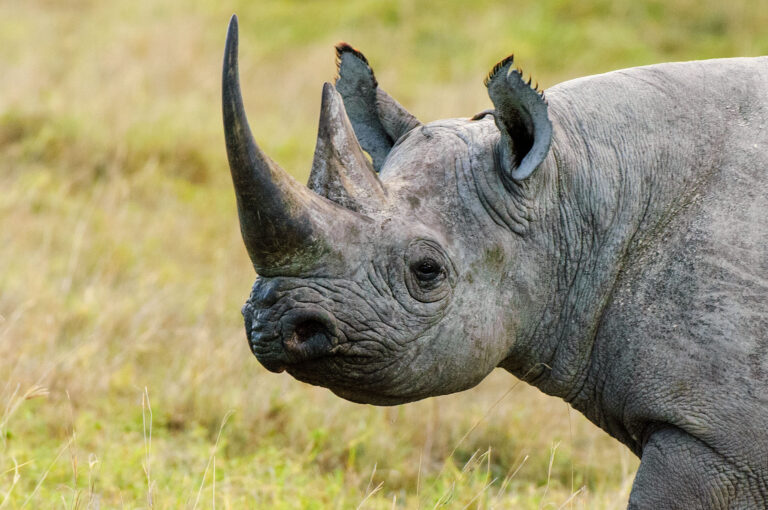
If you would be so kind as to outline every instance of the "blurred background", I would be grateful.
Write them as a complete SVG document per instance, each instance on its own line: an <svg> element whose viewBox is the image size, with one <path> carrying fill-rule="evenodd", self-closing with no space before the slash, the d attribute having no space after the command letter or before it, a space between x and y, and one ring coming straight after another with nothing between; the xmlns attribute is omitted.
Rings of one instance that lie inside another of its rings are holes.
<svg viewBox="0 0 768 510"><path fill-rule="evenodd" d="M0 508L436 508L624 508L637 459L559 400L550 399L499 370L473 391L392 408L355 405L284 375L268 374L249 353L239 311L255 277L240 238L225 154L220 115L220 66L227 21L234 11L241 17L241 78L252 130L264 150L302 181L308 176L315 140L322 82L335 78L334 44L343 39L366 53L382 86L422 120L469 116L491 105L481 81L494 63L510 53L544 88L577 76L665 61L768 54L768 6L764 0L674 0L401 1L25 0L0 0Z"/></svg>

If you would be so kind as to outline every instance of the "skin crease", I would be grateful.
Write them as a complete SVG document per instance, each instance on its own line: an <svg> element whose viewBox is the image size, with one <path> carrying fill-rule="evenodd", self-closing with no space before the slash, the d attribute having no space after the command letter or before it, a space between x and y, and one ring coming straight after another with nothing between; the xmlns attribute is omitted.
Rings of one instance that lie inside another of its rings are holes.
<svg viewBox="0 0 768 510"><path fill-rule="evenodd" d="M560 396L642 458L630 499L629 508L759 508L768 505L768 159L768 58L667 64L632 69L566 82L546 91L552 134L551 149L533 174L523 182L508 178L500 161L499 130L493 118L445 120L416 126L396 140L378 174L387 200L329 242L324 254L259 277L243 310L250 345L260 362L272 371L285 369L299 380L324 386L352 402L392 405L470 388L499 366L550 394ZM438 277L425 282L418 276L425 261L440 269Z"/></svg>

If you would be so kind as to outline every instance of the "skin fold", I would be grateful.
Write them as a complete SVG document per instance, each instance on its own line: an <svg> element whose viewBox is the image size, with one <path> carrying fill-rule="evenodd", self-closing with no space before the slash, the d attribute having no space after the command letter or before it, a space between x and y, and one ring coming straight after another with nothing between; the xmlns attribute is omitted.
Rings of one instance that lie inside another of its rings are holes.
<svg viewBox="0 0 768 510"><path fill-rule="evenodd" d="M237 19L230 26L224 68L224 115L228 149L244 239L258 276L243 311L250 348L262 364L357 402L389 406L473 387L498 366L551 395L558 395L642 458L629 508L760 508L768 505L768 100L768 58L729 59L648 66L567 81L540 94L504 59L486 81L494 109L470 118L421 123L381 90L365 57L347 45L338 46L340 78L324 87L318 142L308 188L297 183L259 151L248 130L237 81Z"/></svg>

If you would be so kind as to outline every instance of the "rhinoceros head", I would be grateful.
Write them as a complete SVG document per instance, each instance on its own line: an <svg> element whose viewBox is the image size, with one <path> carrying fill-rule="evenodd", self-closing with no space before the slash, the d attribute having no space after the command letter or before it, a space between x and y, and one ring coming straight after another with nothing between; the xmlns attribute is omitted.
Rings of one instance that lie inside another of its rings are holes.
<svg viewBox="0 0 768 510"><path fill-rule="evenodd" d="M223 110L227 149L243 238L258 277L243 311L249 345L260 362L271 371L286 370L299 380L327 387L348 400L379 404L395 404L472 387L510 355L522 326L541 301L536 257L525 250L535 228L537 179L528 179L549 152L551 129L543 96L526 84L507 58L493 70L486 83L495 108L469 119L455 119L423 124L379 88L365 57L347 45L338 45L339 76L335 84L324 84L318 139L308 188L297 182L259 150L252 138L242 104L237 65L237 20L233 16L228 33L223 70Z"/></svg>

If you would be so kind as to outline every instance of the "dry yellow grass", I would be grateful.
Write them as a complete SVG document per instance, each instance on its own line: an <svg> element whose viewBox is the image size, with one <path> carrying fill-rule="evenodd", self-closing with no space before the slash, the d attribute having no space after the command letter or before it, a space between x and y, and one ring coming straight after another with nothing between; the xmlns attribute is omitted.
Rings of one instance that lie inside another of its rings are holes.
<svg viewBox="0 0 768 510"><path fill-rule="evenodd" d="M675 59L757 54L768 50L766 11L746 0L730 2L565 2L546 0L528 6L459 2L254 2L89 0L0 2L0 428L0 508L192 507L355 508L621 508L625 503L637 461L623 448L565 405L498 372L472 391L394 408L377 408L346 403L327 392L263 370L248 352L238 311L254 278L240 240L223 148L219 114L219 70L225 25L232 11L240 12L242 29L242 77L255 135L274 157L302 178L310 167L321 83L334 77L332 44L344 38L367 52L383 85L423 119L469 115L489 105L480 81L493 62L514 49L542 84L612 68Z"/></svg>

